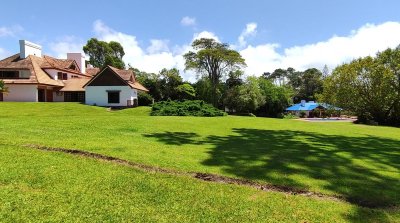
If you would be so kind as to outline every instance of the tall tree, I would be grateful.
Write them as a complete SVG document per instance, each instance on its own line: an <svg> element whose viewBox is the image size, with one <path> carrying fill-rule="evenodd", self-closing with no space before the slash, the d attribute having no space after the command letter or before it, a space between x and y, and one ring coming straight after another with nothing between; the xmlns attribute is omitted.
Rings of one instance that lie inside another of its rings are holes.
<svg viewBox="0 0 400 223"><path fill-rule="evenodd" d="M378 54L375 58L369 56L357 59L349 63L338 66L324 82L324 90L322 95L324 100L330 103L351 111L355 112L361 122L367 122L374 121L381 124L396 125L400 125L400 111L396 110L396 106L400 105L400 99L399 95L400 89L399 67L400 59L400 48L393 50L390 49Z"/></svg>
<svg viewBox="0 0 400 223"><path fill-rule="evenodd" d="M170 69L169 70L165 68L161 70L159 75L161 84L160 83L162 94L162 99L165 100L170 99L174 100L179 98L178 97L177 87L183 83L182 77L180 76L179 72L176 68Z"/></svg>
<svg viewBox="0 0 400 223"><path fill-rule="evenodd" d="M83 50L90 58L89 63L95 67L102 68L108 65L121 69L125 69L125 65L122 59L125 54L124 50L120 43L113 41L108 43L104 41L100 41L95 38L91 38L83 48Z"/></svg>
<svg viewBox="0 0 400 223"><path fill-rule="evenodd" d="M218 99L217 94L218 86L222 77L227 74L231 71L234 71L246 66L245 61L240 54L240 53L234 50L230 49L227 44L218 42L214 39L203 38L195 40L191 45L196 52L190 51L184 55L185 60L185 64L186 70L194 70L200 73L205 75L211 81L212 91L212 104L217 107L218 105Z"/></svg>

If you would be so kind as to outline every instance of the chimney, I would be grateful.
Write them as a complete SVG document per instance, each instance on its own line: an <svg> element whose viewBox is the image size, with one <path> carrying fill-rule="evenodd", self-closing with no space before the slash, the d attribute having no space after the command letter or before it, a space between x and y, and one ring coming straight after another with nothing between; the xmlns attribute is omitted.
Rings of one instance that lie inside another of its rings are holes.
<svg viewBox="0 0 400 223"><path fill-rule="evenodd" d="M67 53L67 59L74 60L77 64L81 73L85 74L86 70L85 61L85 55L81 53Z"/></svg>
<svg viewBox="0 0 400 223"><path fill-rule="evenodd" d="M305 107L306 101L305 100L301 100L301 106L304 107Z"/></svg>
<svg viewBox="0 0 400 223"><path fill-rule="evenodd" d="M42 56L41 49L42 51L42 47L41 46L25 40L19 40L20 48L20 58L23 59L29 56L30 55L34 55L38 57L40 57Z"/></svg>

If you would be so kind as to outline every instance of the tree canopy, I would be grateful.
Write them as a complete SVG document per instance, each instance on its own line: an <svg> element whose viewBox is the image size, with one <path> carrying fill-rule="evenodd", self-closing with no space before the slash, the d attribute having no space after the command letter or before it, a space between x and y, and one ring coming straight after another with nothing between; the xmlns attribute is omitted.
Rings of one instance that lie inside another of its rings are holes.
<svg viewBox="0 0 400 223"><path fill-rule="evenodd" d="M228 48L228 44L218 42L214 39L203 38L197 39L192 43L192 46L195 51L190 51L184 55L185 61L185 70L194 70L199 73L204 75L210 80L212 88L212 102L214 106L218 106L217 89L221 78L226 75L231 71L238 70L245 66L246 66L245 61L242 57L239 52Z"/></svg>
<svg viewBox="0 0 400 223"><path fill-rule="evenodd" d="M125 69L125 65L122 59L125 54L124 50L120 43L113 41L108 42L98 40L95 38L91 38L83 48L83 50L90 58L89 63L95 67L102 68L108 65L121 69Z"/></svg>
<svg viewBox="0 0 400 223"><path fill-rule="evenodd" d="M400 48L398 47L395 49L389 49L377 54L375 58L370 56L354 60L350 63L339 66L333 70L332 75L328 76L324 83L324 91L322 96L325 101L351 111L355 112L358 117L359 121L367 123L373 121L381 124L396 125L400 125Z"/></svg>

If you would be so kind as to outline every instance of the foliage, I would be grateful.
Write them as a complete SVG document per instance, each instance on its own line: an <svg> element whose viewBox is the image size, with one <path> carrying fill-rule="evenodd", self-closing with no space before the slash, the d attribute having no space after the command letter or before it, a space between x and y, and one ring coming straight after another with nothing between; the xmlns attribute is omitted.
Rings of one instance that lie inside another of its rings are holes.
<svg viewBox="0 0 400 223"><path fill-rule="evenodd" d="M158 74L152 73L147 73L139 70L135 68L130 67L129 69L133 70L135 74L138 81L149 90L149 94L153 97L155 101L160 101L169 99L174 100L180 99L180 97L184 97L189 95L181 95L190 92L178 92L178 90L184 90L182 89L178 89L178 86L182 85L183 81L178 70L174 68L169 70L164 68Z"/></svg>
<svg viewBox="0 0 400 223"><path fill-rule="evenodd" d="M286 113L288 114L284 114L282 118L285 119L295 119L299 118L299 117L291 113Z"/></svg>
<svg viewBox="0 0 400 223"><path fill-rule="evenodd" d="M202 100L208 103L212 103L213 102L212 89L212 85L211 81L207 78L205 77L201 77L194 85L194 87L196 91L196 98L200 100ZM224 87L222 84L219 84L217 88L217 95L216 95L218 103L218 106L219 108L223 97Z"/></svg>
<svg viewBox="0 0 400 223"><path fill-rule="evenodd" d="M149 94L148 93L139 91L138 96L138 102L139 106L148 106L153 104L154 98Z"/></svg>
<svg viewBox="0 0 400 223"><path fill-rule="evenodd" d="M228 109L233 110L237 112L248 112L246 113L252 112L256 110L265 103L265 99L262 94L257 78L250 76L246 80L242 85L234 86L227 90L225 96L224 100L224 104Z"/></svg>
<svg viewBox="0 0 400 223"><path fill-rule="evenodd" d="M125 54L124 50L120 43L113 41L111 41L108 43L104 41L100 41L95 38L91 38L83 48L83 50L90 58L89 63L95 67L102 68L108 65L110 65L119 69L125 69L125 65L122 59Z"/></svg>
<svg viewBox="0 0 400 223"><path fill-rule="evenodd" d="M370 56L354 60L348 64L344 64L338 67L333 71L332 75L327 78L324 83L324 91L322 97L328 103L338 106L356 113L360 122L367 123L376 122L387 125L400 125L400 48L398 47L395 49L389 49L377 54L374 58Z"/></svg>
<svg viewBox="0 0 400 223"><path fill-rule="evenodd" d="M285 110L292 102L293 91L285 85L281 86L274 85L270 80L264 78L260 76L259 81L260 88L262 93L265 98L265 102L258 110L258 114L264 116L273 117L277 117L282 114Z"/></svg>
<svg viewBox="0 0 400 223"><path fill-rule="evenodd" d="M312 101L316 101L318 95L322 93L323 87L323 79L324 77L322 72L315 68L311 68L304 71L297 71L293 68L290 67L286 69L277 69L272 73L267 72L262 75L264 78L271 81L275 84L282 87L291 88L292 95L294 103L298 103L302 100ZM326 66L323 70L326 74L330 72Z"/></svg>
<svg viewBox="0 0 400 223"><path fill-rule="evenodd" d="M183 83L175 88L175 90L177 94L177 99L180 100L192 100L195 98L196 94L196 92L192 85L191 85L188 83Z"/></svg>
<svg viewBox="0 0 400 223"><path fill-rule="evenodd" d="M201 100L186 100L182 102L169 100L165 101L158 102L153 104L152 109L151 115L156 116L203 116L207 117L222 116L226 115L226 113L222 111L217 109Z"/></svg>
<svg viewBox="0 0 400 223"><path fill-rule="evenodd" d="M169 99L174 100L178 99L178 96L177 87L183 83L182 77L180 76L179 72L180 71L175 68L169 70L164 68L160 71L159 75L160 79L158 81L160 82L158 86L161 86L161 93L162 97L161 100L167 100Z"/></svg>
<svg viewBox="0 0 400 223"><path fill-rule="evenodd" d="M210 80L212 88L211 94L212 98L212 104L216 107L218 106L218 102L217 91L221 78L225 75L232 71L239 70L241 67L246 66L245 61L242 57L239 52L236 51L229 48L228 44L220 43L213 39L202 38L200 39L196 39L192 44L192 46L195 51L196 52L190 51L184 55L185 61L185 70L194 70L201 74L203 74Z"/></svg>
<svg viewBox="0 0 400 223"><path fill-rule="evenodd" d="M0 93L7 93L8 91L8 87L6 87L4 81L2 80L0 80Z"/></svg>

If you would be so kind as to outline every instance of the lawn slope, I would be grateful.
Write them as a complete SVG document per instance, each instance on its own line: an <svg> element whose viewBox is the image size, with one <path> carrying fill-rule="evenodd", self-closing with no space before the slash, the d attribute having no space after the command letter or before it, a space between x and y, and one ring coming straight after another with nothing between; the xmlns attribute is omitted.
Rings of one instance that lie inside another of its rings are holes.
<svg viewBox="0 0 400 223"><path fill-rule="evenodd" d="M33 145L82 150L107 155L148 165L186 172L199 172L216 174L270 184L302 189L325 194L343 197L351 203L365 206L384 208L391 213L397 213L400 202L400 129L396 128L359 125L348 123L313 123L290 120L230 116L212 118L190 117L155 117L149 116L150 109L145 107L115 111L108 111L104 108L70 103L0 103L0 144L22 149L27 145Z"/></svg>

